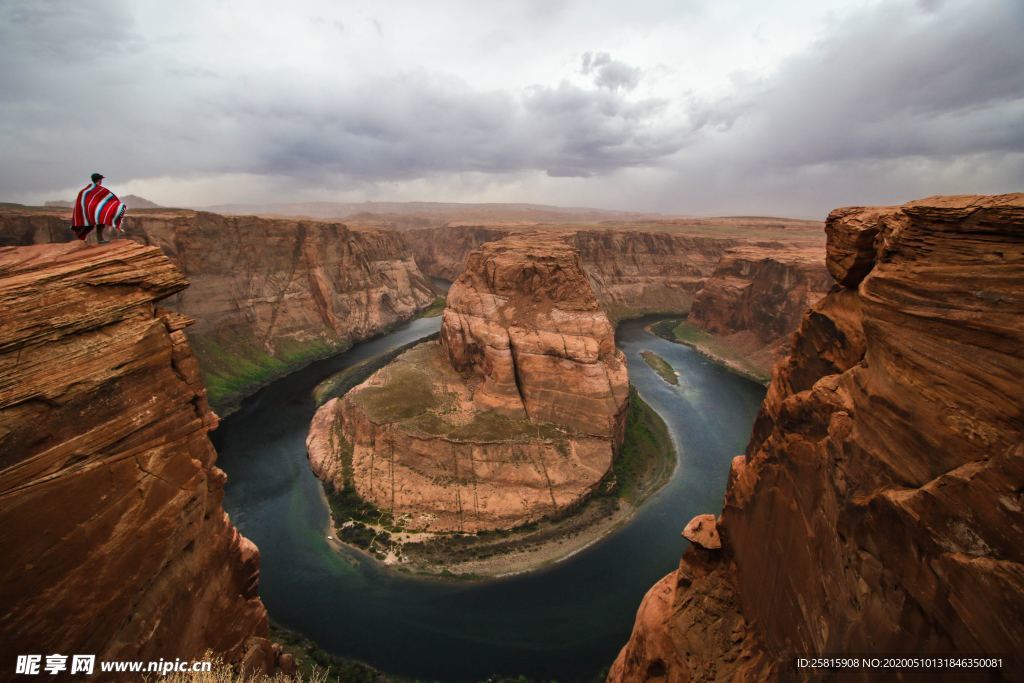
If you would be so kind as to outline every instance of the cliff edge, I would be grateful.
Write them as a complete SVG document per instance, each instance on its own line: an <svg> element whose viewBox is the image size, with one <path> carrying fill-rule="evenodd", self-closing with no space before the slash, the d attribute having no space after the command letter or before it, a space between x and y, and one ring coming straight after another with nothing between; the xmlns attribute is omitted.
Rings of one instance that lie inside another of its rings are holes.
<svg viewBox="0 0 1024 683"><path fill-rule="evenodd" d="M934 197L895 207L838 209L827 220L827 266L839 285L804 314L788 358L776 368L745 456L735 457L717 529L722 549L694 545L684 555L678 570L662 579L644 599L631 637L611 669L609 681L813 678L822 672L793 669L797 655L1002 655L1001 677L1020 680L1022 670L1014 657L1024 650L1024 439L1024 359L1024 194L994 196ZM960 676L961 670L932 670L935 678ZM868 677L863 669L850 677Z"/></svg>
<svg viewBox="0 0 1024 683"><path fill-rule="evenodd" d="M163 305L195 319L187 332L213 405L223 416L263 385L314 360L336 353L412 317L436 298L432 289L407 250L400 234L387 231L351 229L342 224L296 219L277 219L248 216L222 216L206 212L175 209L134 210L126 218L126 238L159 247L190 282L190 287L167 298ZM68 241L68 212L27 208L0 211L0 246Z"/></svg>
<svg viewBox="0 0 1024 683"><path fill-rule="evenodd" d="M3 660L12 666L17 653L83 653L114 660L200 659L207 649L236 662L251 649L250 638L267 636L267 614L258 596L258 549L238 532L221 506L225 474L215 466L216 453L206 434L217 424L183 330L191 320L154 305L189 285L181 273L158 249L120 239L101 248L75 243L0 249L0 548L0 645Z"/></svg>

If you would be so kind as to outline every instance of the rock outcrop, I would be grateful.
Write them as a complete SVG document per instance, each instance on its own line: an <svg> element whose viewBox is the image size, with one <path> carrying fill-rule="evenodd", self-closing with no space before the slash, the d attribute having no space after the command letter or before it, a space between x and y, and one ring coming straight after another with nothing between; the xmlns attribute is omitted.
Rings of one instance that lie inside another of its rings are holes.
<svg viewBox="0 0 1024 683"><path fill-rule="evenodd" d="M745 456L734 458L720 521L721 551L691 547L678 568L644 598L632 636L612 668L609 681L714 679L812 678L822 672L793 669L795 656L821 654L991 655L1004 657L999 677L1021 680L1019 653L1024 651L1024 439L1024 359L1024 194L985 197L935 197L892 208L839 209L828 218L828 266L839 285L804 315L789 357L777 367ZM932 671L934 678L961 676L960 670ZM866 678L873 672L863 669L850 675Z"/></svg>
<svg viewBox="0 0 1024 683"><path fill-rule="evenodd" d="M686 313L702 284L713 272L721 256L727 249L743 244L743 240L730 237L712 237L635 229L574 229L562 226L549 229L551 233L563 235L579 252L597 298L613 318L639 315L650 312ZM482 226L453 226L407 231L403 236L423 273L452 281L463 272L468 255L485 243L499 240L509 235L528 233L525 228Z"/></svg>
<svg viewBox="0 0 1024 683"><path fill-rule="evenodd" d="M3 661L12 664L18 653L89 653L104 659L200 659L208 649L236 661L254 647L269 646L267 614L257 594L259 550L232 525L221 505L226 475L215 466L216 453L206 434L218 421L209 409L196 362L183 331L190 319L154 305L186 288L187 280L159 250L121 239L99 249L78 243L0 249L0 541L4 561L0 565L0 647Z"/></svg>
<svg viewBox="0 0 1024 683"><path fill-rule="evenodd" d="M572 233L570 240L578 248L586 270L592 281L597 297L614 318L632 317L649 313L686 313L704 282L711 276L725 251L743 242L734 238L626 230L582 230Z"/></svg>
<svg viewBox="0 0 1024 683"><path fill-rule="evenodd" d="M479 382L473 397L478 406L509 417L552 423L583 433L609 438L621 433L628 385L624 356L615 346L614 330L592 292L577 251L557 237L524 234L484 245L468 257L464 273L450 288L442 321L441 340L452 366Z"/></svg>
<svg viewBox="0 0 1024 683"><path fill-rule="evenodd" d="M464 270L465 261L469 254L485 243L499 240L517 231L513 228L481 225L477 226L467 225L455 227L447 226L410 230L401 233L409 251L414 257L418 266L425 275L454 282Z"/></svg>
<svg viewBox="0 0 1024 683"><path fill-rule="evenodd" d="M177 212L166 214L151 213L130 222L129 233L146 243L159 245L193 282L174 302L174 307L198 320L189 334L216 405L228 406L260 385L314 359L335 353L409 318L435 299L432 289L409 256L399 235L385 231L353 231L340 224L298 220L227 217L197 212Z"/></svg>
<svg viewBox="0 0 1024 683"><path fill-rule="evenodd" d="M694 326L716 335L716 342L744 355L747 361L768 376L773 365L788 351L789 337L797 328L805 310L823 296L833 284L832 278L822 262L820 250L803 248L768 250L761 247L740 247L727 250L720 258L711 276L702 283L694 298L688 319Z"/></svg>
<svg viewBox="0 0 1024 683"><path fill-rule="evenodd" d="M824 245L808 232L822 224L777 225L770 219L748 219L739 227L707 225L695 218L694 225L663 225L656 221L631 228L610 226L594 230L552 225L545 232L560 235L577 248L597 299L613 321L652 313L689 314L693 326L712 335L707 343L693 342L701 351L754 377L766 379L784 352L805 308L822 296L834 284L823 263ZM451 281L461 272L469 253L484 243L525 232L526 228L491 226L449 226L403 232L403 237L424 273ZM794 227L799 233L787 237L786 227Z"/></svg>
<svg viewBox="0 0 1024 683"><path fill-rule="evenodd" d="M407 352L340 399L326 403L317 414L307 442L312 468L335 490L350 488L388 514L403 528L436 531L471 531L515 527L562 511L587 497L607 475L623 433L628 386L624 357L615 347L612 326L596 301L576 251L555 235L514 236L486 245L469 256L466 272L450 288L439 342L428 342Z"/></svg>
<svg viewBox="0 0 1024 683"><path fill-rule="evenodd" d="M191 282L191 286L168 301L166 305L197 320L188 333L214 406L223 413L263 384L310 361L339 351L408 319L435 299L430 284L418 269L399 234L387 231L351 230L342 224L288 219L267 219L250 216L225 217L209 213L179 210L134 211L126 217L126 236L139 242L159 246ZM28 209L0 212L0 245L67 241L67 214Z"/></svg>

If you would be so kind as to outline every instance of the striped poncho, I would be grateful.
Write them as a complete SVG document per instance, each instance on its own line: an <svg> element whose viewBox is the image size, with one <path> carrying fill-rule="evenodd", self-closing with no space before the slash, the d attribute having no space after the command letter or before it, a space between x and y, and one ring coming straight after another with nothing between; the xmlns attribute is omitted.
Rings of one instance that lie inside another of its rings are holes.
<svg viewBox="0 0 1024 683"><path fill-rule="evenodd" d="M78 234L83 232L87 234L90 228L99 225L109 225L123 233L121 225L126 209L125 205L108 189L94 182L80 191L73 207L72 228Z"/></svg>

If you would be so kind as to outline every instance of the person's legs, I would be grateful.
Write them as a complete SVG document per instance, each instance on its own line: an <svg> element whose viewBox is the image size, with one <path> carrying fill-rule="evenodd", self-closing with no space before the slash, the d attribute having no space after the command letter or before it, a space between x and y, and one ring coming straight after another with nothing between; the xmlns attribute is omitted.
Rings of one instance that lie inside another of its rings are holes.
<svg viewBox="0 0 1024 683"><path fill-rule="evenodd" d="M103 231L106 226L101 224L96 226L97 234L97 242L100 244L104 244L110 241L103 238Z"/></svg>

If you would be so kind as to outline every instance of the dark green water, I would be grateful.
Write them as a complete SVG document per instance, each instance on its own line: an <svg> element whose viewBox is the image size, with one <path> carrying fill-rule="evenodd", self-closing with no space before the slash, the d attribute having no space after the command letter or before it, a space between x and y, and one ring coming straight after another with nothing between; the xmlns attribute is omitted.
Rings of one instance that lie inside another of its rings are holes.
<svg viewBox="0 0 1024 683"><path fill-rule="evenodd" d="M669 484L622 530L555 567L512 578L486 582L440 581L414 578L385 570L357 554L331 550L325 538L329 515L318 482L308 468L304 442L314 409L311 391L322 378L347 366L437 331L440 318L416 320L399 330L281 379L247 400L214 434L221 466L230 476L224 504L235 523L261 550L261 595L274 620L306 635L330 652L359 659L392 673L445 681L479 681L495 673L565 681L586 680L610 664L629 635L635 614L646 589L676 566L685 543L679 530L696 513L719 512L731 458L743 451L765 389L705 360L689 348L660 339L643 331L644 320L621 323L616 340L627 356L631 381L650 405L666 420L679 451L679 464ZM653 350L681 374L679 387L667 385L639 357L642 350Z"/></svg>

